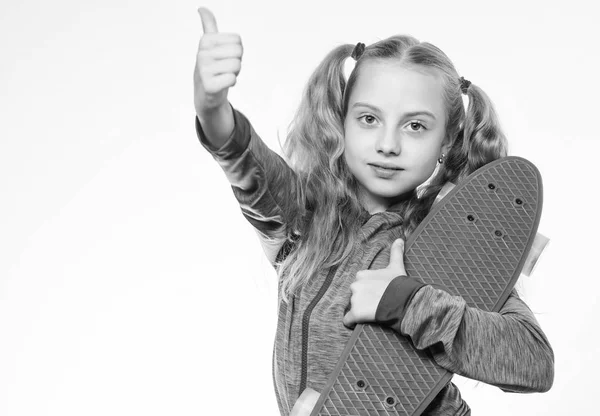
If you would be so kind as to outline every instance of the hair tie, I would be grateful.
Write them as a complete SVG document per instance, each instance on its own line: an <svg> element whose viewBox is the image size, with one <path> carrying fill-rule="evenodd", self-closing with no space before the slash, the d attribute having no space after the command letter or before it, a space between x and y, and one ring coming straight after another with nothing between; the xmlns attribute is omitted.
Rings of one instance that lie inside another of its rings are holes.
<svg viewBox="0 0 600 416"><path fill-rule="evenodd" d="M361 57L365 49L365 44L361 42L358 42L355 46L351 54L351 57L356 61Z"/></svg>
<svg viewBox="0 0 600 416"><path fill-rule="evenodd" d="M462 94L467 95L467 93L468 89L471 84L471 82L463 77L460 77L459 82L460 80L460 87Z"/></svg>

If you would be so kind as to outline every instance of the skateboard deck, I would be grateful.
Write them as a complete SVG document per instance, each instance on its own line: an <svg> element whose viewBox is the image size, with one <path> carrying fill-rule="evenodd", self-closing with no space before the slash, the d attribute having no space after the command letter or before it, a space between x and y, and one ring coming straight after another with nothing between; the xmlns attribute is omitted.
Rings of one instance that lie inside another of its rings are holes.
<svg viewBox="0 0 600 416"><path fill-rule="evenodd" d="M406 241L404 258L407 274L428 284L441 287L452 295L462 296L469 306L488 311L498 311L507 299L521 272L536 235L542 208L542 182L538 169L530 162L520 157L510 156L492 162L474 172L434 205L428 215ZM369 324L359 324L355 328L324 390L310 398L306 413L312 416L325 415L408 415L415 416L420 414L451 379L452 374L438 365L425 351L418 351L408 339L387 328Z"/></svg>

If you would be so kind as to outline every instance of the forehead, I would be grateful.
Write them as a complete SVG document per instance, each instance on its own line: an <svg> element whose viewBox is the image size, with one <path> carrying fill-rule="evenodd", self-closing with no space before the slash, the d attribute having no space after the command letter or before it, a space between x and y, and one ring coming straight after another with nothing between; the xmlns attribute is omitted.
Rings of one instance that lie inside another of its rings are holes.
<svg viewBox="0 0 600 416"><path fill-rule="evenodd" d="M367 102L376 106L385 111L402 112L421 110L428 110L439 116L444 115L443 84L441 78L432 71L424 68L407 67L392 61L372 61L364 64L361 68L350 98L349 106L356 102Z"/></svg>

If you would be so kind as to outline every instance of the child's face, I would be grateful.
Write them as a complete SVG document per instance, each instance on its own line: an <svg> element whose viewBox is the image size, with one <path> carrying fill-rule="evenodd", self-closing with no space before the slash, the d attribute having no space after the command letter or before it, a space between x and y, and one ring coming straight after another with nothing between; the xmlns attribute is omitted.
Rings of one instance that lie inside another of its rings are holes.
<svg viewBox="0 0 600 416"><path fill-rule="evenodd" d="M437 159L447 150L444 145L446 113L442 96L443 89L442 80L427 72L404 68L393 62L369 62L363 66L350 97L345 123L345 149L344 156L349 168L360 184L365 208L371 213L383 211L406 193L411 192L430 177L436 166ZM377 169L377 164L387 164L399 169Z"/></svg>

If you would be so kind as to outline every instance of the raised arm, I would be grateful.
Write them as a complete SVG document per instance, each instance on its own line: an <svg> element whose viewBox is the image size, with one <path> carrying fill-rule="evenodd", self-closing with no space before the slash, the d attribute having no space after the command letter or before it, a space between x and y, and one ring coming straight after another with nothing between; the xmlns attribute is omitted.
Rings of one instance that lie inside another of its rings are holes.
<svg viewBox="0 0 600 416"><path fill-rule="evenodd" d="M240 36L236 34L218 33L215 17L209 10L202 8L199 11L204 30L199 46L194 74L194 100L197 117L195 123L197 135L201 143L220 165L230 183L244 215L256 230L266 255L272 263L284 242L289 224L297 211L298 201L298 193L297 176L284 160L261 140L243 114L233 109L227 99L228 90L235 84L241 68L241 61L243 50Z"/></svg>

